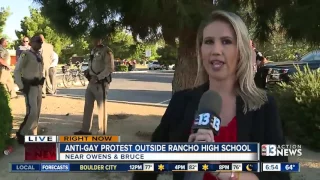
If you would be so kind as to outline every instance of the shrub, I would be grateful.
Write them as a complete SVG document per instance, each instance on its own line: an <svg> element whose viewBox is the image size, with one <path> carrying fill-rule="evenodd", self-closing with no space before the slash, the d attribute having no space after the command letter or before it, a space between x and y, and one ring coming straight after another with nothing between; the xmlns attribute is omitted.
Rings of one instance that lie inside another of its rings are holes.
<svg viewBox="0 0 320 180"><path fill-rule="evenodd" d="M307 66L302 70L296 66L297 72L290 76L291 82L287 84L281 83L276 87L272 90L272 94L274 94L278 102L280 116L283 122L284 130L287 136L292 140L296 142L307 146L312 149L320 151L320 70L310 70Z"/></svg>
<svg viewBox="0 0 320 180"><path fill-rule="evenodd" d="M128 70L128 66L124 65L120 65L116 66L116 71L118 71L127 72Z"/></svg>
<svg viewBox="0 0 320 180"><path fill-rule="evenodd" d="M7 147L8 143L10 143L11 137L10 138L11 134L12 128L13 117L11 113L11 109L9 103L9 95L6 90L4 86L0 83L0 119L1 123L0 128L0 151L3 152Z"/></svg>

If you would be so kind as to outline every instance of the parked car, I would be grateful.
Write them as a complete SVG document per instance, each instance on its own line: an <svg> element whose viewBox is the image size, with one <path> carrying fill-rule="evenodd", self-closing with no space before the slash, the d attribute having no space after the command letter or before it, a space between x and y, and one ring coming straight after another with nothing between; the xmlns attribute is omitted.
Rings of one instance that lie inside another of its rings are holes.
<svg viewBox="0 0 320 180"><path fill-rule="evenodd" d="M264 66L265 71L263 71L267 73L266 79L267 77L266 82L269 84L273 84L276 82L284 81L285 82L289 82L290 80L289 74L290 75L297 71L295 67L295 65L299 67L302 71L304 67L305 66L309 66L310 70L315 70L320 68L320 50L316 50L318 51L314 51L310 52L304 56L298 61L290 61L274 63L269 63Z"/></svg>
<svg viewBox="0 0 320 180"><path fill-rule="evenodd" d="M152 61L152 62L148 64L148 69L151 70L158 70L163 68L158 61Z"/></svg>

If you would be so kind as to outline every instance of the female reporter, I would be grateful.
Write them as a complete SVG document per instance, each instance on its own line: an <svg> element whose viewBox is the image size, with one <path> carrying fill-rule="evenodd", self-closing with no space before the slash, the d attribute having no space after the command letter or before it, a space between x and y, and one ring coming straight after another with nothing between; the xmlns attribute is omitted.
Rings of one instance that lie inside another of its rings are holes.
<svg viewBox="0 0 320 180"><path fill-rule="evenodd" d="M200 25L196 40L198 68L196 81L193 89L181 91L174 94L161 121L160 125L156 129L152 136L152 142L188 142L188 139L194 141L221 142L258 142L262 144L285 144L285 141L275 101L272 97L268 96L264 90L257 88L254 82L254 76L252 56L252 52L248 31L243 21L236 15L232 13L223 11L215 11ZM222 120L220 131L218 136L213 136L212 131L200 131L190 135L191 129L201 96L208 90L212 90L218 92L222 99L222 106L220 116ZM289 174L274 172L263 172L261 173L241 173L237 179L244 180L289 180ZM203 180L228 180L233 179L231 173L206 173ZM156 173L135 173L133 179L138 180L148 179L149 180L154 180L158 177ZM285 157L266 157L262 156L260 161L267 162L286 162L289 160ZM173 180L184 180L184 173L173 173Z"/></svg>

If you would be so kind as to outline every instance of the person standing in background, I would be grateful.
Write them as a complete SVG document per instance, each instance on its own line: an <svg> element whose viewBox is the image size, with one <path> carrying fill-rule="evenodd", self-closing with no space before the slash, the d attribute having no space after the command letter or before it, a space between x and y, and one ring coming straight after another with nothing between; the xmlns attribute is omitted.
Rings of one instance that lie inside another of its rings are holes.
<svg viewBox="0 0 320 180"><path fill-rule="evenodd" d="M107 116L105 104L106 99L110 84L112 80L111 74L114 72L114 57L112 51L106 46L102 45L102 39L94 39L93 42L94 47L91 52L90 57L89 66L85 73L86 77L89 81L85 94L85 102L82 127L81 131L74 132L74 135L92 135L91 131L93 116L94 102L97 101L98 111L98 134L102 134L105 135L107 128Z"/></svg>
<svg viewBox="0 0 320 180"><path fill-rule="evenodd" d="M58 64L59 58L57 53L55 52L53 52L52 62L49 68L49 73L50 83L51 87L48 88L48 92L51 94L55 94L57 93L56 74L56 68Z"/></svg>
<svg viewBox="0 0 320 180"><path fill-rule="evenodd" d="M253 67L254 73L258 72L257 71L257 59L256 61L257 57L256 58L257 55L255 51L255 46L254 48L253 43L251 39L250 41L250 46L252 50L252 54L250 55L252 55Z"/></svg>
<svg viewBox="0 0 320 180"><path fill-rule="evenodd" d="M29 39L28 37L24 37L22 40L22 45L17 48L16 53L16 59L18 60L22 52L26 50L30 50L31 46L29 44Z"/></svg>
<svg viewBox="0 0 320 180"><path fill-rule="evenodd" d="M262 53L257 50L254 44L251 39L250 44L253 50L254 51L252 56L253 56L255 74L254 79L255 83L258 88L265 89L267 85L267 81L268 69L263 68L263 67L268 61L262 54Z"/></svg>
<svg viewBox="0 0 320 180"><path fill-rule="evenodd" d="M256 54L256 63L257 67L261 67L261 65L259 64L263 63L265 58L264 57L261 52L257 50L255 45L251 39L250 43L253 49Z"/></svg>
<svg viewBox="0 0 320 180"><path fill-rule="evenodd" d="M6 48L8 44L7 40L5 38L1 38L0 41L0 58L2 59L0 62L0 83L2 83L6 88L10 95L10 98L14 98L18 97L15 90L14 85L14 81L11 74L10 65L10 55L7 49Z"/></svg>
<svg viewBox="0 0 320 180"><path fill-rule="evenodd" d="M42 40L43 44L42 45L41 53L43 60L44 65L43 72L43 76L44 76L46 80L45 85L43 85L42 94L42 98L45 98L47 93L47 91L51 85L50 84L49 71L49 67L52 61L53 53L54 53L53 46L53 45L46 42L43 34L40 34L39 36Z"/></svg>

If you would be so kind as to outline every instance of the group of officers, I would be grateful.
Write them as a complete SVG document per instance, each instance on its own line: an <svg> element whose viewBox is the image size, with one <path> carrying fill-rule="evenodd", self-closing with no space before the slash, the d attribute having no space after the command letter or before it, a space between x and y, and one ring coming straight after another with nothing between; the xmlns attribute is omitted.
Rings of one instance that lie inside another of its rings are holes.
<svg viewBox="0 0 320 180"><path fill-rule="evenodd" d="M49 49L48 44L44 42L44 38L42 34L31 37L29 44L31 49L22 50L19 56L14 72L14 81L17 85L20 92L22 92L25 98L26 106L26 114L24 120L16 134L19 144L24 144L24 135L37 135L39 118L41 113L41 108L44 85L46 80L47 75L48 65L45 60ZM76 135L90 135L93 115L94 102L97 101L99 115L98 117L99 127L98 134L105 134L107 126L107 118L105 102L108 89L111 82L112 81L111 74L114 70L114 58L112 52L108 47L103 45L101 39L98 38L94 40L94 47L90 54L89 68L85 71L85 75L89 81L85 94L85 101L82 130L73 133ZM53 46L51 46L53 52Z"/></svg>

